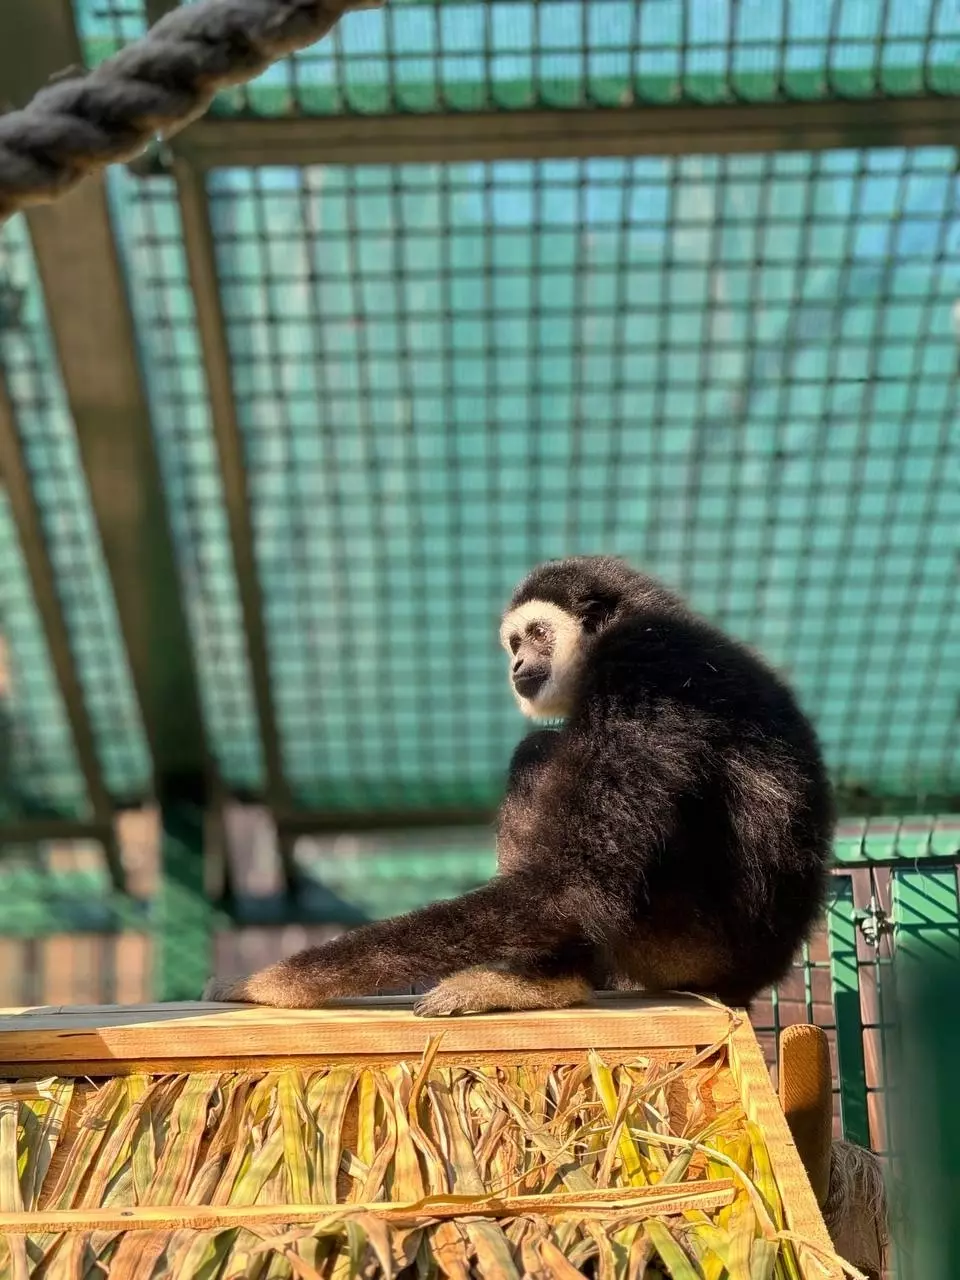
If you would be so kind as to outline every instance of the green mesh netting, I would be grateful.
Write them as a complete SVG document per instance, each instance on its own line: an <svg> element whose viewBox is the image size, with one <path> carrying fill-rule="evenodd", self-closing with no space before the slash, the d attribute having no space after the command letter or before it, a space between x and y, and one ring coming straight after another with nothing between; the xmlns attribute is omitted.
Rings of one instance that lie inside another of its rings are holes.
<svg viewBox="0 0 960 1280"><path fill-rule="evenodd" d="M0 360L35 497L106 784L117 796L141 796L149 783L150 764L104 558L95 523L25 222L18 218L0 228ZM72 795L78 785L72 751L63 755L64 735L54 736L46 720L62 720L58 691L51 681L43 700L44 711L23 703L22 739L45 740L49 747L33 767L62 778L65 790ZM15 666L29 685L33 664L46 661L26 619L20 631L9 621L4 628ZM0 553L12 579L21 581L20 551L12 527L0 543Z"/></svg>
<svg viewBox="0 0 960 1280"><path fill-rule="evenodd" d="M221 96L215 109L222 114L286 115L620 106L643 102L819 99L960 92L960 14L954 5L935 0L805 0L801 3L772 4L765 0L527 0L392 0L382 9L347 14L329 40L274 67L254 83ZM74 0L89 60L98 61L143 30L143 0Z"/></svg>

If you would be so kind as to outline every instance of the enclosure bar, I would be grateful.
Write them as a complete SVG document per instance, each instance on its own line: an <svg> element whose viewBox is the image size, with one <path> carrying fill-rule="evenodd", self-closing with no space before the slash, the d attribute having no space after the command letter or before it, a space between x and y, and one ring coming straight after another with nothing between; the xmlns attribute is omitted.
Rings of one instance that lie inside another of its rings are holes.
<svg viewBox="0 0 960 1280"><path fill-rule="evenodd" d="M820 102L636 106L625 108L282 118L203 118L172 139L173 150L203 169L272 165L424 163L656 155L725 154L869 147L956 145L960 130L960 97L909 97Z"/></svg>
<svg viewBox="0 0 960 1280"><path fill-rule="evenodd" d="M960 854L960 813L940 809L938 814L929 816L911 815L896 821L867 819L861 832L838 831L834 844L834 858L837 865L853 867L871 866L876 867L916 866L945 861L956 862Z"/></svg>
<svg viewBox="0 0 960 1280"><path fill-rule="evenodd" d="M405 809L389 808L374 810L355 808L347 810L326 809L320 810L308 809L284 811L278 815L278 828L293 836L342 832L445 827L489 826L495 820L494 806L472 805ZM922 853L915 849L871 854L869 843L866 852L852 851L849 838L839 840L834 851L837 865L891 867L908 863L912 866L929 862L956 860L960 846L960 819L957 820L957 844L950 845L951 833L947 818L940 818L935 833L935 838ZM863 815L855 810L842 809L841 816L853 819ZM958 807L954 799L953 810Z"/></svg>
<svg viewBox="0 0 960 1280"><path fill-rule="evenodd" d="M30 818L18 821L0 821L0 846L60 841L97 841L105 845L109 837L116 838L112 821L102 822L97 820L58 818Z"/></svg>
<svg viewBox="0 0 960 1280"><path fill-rule="evenodd" d="M125 891L126 883L118 841L113 826L113 807L104 782L83 692L73 657L69 633L61 606L55 575L48 553L46 540L4 375L0 368L0 469L30 581L34 600L42 623L54 673L94 818L93 828L103 847L111 879L116 889Z"/></svg>
<svg viewBox="0 0 960 1280"><path fill-rule="evenodd" d="M186 255L204 361L208 393L224 491L234 566L237 582L266 774L267 803L274 815L290 807L290 798L284 775L269 666L262 595L255 554L244 453L233 389L232 371L216 265L213 233L204 177L180 159L174 163ZM288 891L293 883L292 858L282 859ZM281 840L278 847L290 849L288 843Z"/></svg>
<svg viewBox="0 0 960 1280"><path fill-rule="evenodd" d="M351 832L427 829L450 827L468 827L491 826L496 810L488 806L394 809L307 810L283 812L278 815L277 825L279 834L290 836Z"/></svg>
<svg viewBox="0 0 960 1280"><path fill-rule="evenodd" d="M857 933L852 880L849 875L836 875L832 881L833 894L828 907L828 936L832 992L835 1014L842 1126L846 1139L870 1148L869 1120L857 947Z"/></svg>

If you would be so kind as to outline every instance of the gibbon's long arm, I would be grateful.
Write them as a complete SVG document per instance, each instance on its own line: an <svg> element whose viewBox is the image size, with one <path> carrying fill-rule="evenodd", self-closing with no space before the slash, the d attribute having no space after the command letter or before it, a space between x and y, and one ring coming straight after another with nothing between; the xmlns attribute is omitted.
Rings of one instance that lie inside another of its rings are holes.
<svg viewBox="0 0 960 1280"><path fill-rule="evenodd" d="M527 979L553 981L588 974L593 948L574 909L577 894L546 883L549 871L536 877L528 873L499 876L484 886L453 900L438 902L408 914L363 926L321 946L306 949L243 980L208 984L206 999L246 1002L292 1008L313 1008L333 999L439 980L464 970L479 967L502 967Z"/></svg>

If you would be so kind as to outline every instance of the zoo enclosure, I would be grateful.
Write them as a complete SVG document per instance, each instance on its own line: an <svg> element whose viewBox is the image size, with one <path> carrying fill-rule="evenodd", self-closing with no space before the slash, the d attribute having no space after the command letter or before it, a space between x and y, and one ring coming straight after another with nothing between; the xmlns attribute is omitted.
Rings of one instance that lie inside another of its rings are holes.
<svg viewBox="0 0 960 1280"><path fill-rule="evenodd" d="M835 1022L846 1133L886 1141L880 1103L895 951L957 953L960 831L960 610L957 603L960 455L957 390L960 247L956 148L960 118L960 15L937 0L880 5L588 0L395 2L345 16L328 40L217 99L209 116L143 157L0 229L0 461L5 481L0 598L6 653L0 931L6 938L6 1003L49 999L52 981L82 980L80 933L93 960L88 999L194 995L206 977L217 935L222 959L473 885L492 865L487 822L519 724L505 694L495 640L497 614L512 584L535 560L576 550L617 551L651 568L790 672L824 739L845 816L828 929L769 1016ZM11 0L0 13L0 85L18 103L63 66L106 58L170 6L151 0Z"/></svg>

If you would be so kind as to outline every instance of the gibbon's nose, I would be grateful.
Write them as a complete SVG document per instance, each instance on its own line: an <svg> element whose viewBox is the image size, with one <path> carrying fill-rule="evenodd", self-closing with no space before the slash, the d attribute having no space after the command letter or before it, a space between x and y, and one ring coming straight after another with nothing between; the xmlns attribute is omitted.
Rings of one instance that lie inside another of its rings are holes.
<svg viewBox="0 0 960 1280"><path fill-rule="evenodd" d="M534 697L546 682L549 672L547 667L540 663L532 663L519 659L513 666L513 683L517 692L521 697L528 698Z"/></svg>

